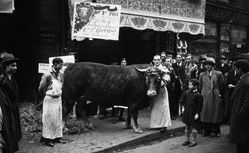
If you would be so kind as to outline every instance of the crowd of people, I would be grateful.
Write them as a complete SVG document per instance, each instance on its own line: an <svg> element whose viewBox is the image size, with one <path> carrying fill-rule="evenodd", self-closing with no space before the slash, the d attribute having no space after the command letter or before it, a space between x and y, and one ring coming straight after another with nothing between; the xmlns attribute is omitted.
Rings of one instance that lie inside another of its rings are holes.
<svg viewBox="0 0 249 153"><path fill-rule="evenodd" d="M230 127L230 141L235 143L237 147L237 152L249 152L248 143L249 139L249 62L247 58L242 56L229 61L227 57L221 55L217 63L213 57L207 57L206 55L202 55L197 58L189 54L187 56L177 55L174 60L171 55L167 55L163 52L153 56L151 71L158 70L164 74L161 78L161 86L159 91L155 97L151 99L151 112L150 127L153 129L160 129L161 132L165 132L170 125L171 127L171 121L182 117L182 121L186 126L185 132L186 138L182 145L192 147L197 145L197 133L202 134L203 137L209 136L220 137L221 133L220 124L228 124ZM21 141L22 136L18 103L18 87L13 75L16 71L18 58L9 53L5 52L0 54L0 150L5 153L15 153L18 149L18 141ZM50 72L42 77L39 87L39 92L43 97L43 110L42 121L43 125L42 134L42 141L48 146L53 147L55 143L67 143L63 139L62 100L61 100L63 77L61 71L64 61L60 58L54 58L52 62L52 67ZM124 121L123 113L126 108L117 106L116 112L119 112L118 121ZM126 66L128 62L123 57L119 65Z"/></svg>
<svg viewBox="0 0 249 153"><path fill-rule="evenodd" d="M248 76L249 68L248 55L242 55L230 60L222 54L217 61L212 57L207 57L205 54L196 59L190 54L184 57L178 54L174 60L163 52L161 54L156 56L159 60L162 66L167 69L167 73L170 77L170 81L166 83L167 91L167 95L169 102L171 120L181 117L186 126L185 132L186 140L182 145L185 146L187 145L191 147L197 145L196 137L198 132L204 137L208 136L217 137L221 137L221 130L220 128L221 124L226 124L230 126L229 140L237 145L237 152L248 152L249 133L248 129L249 125L249 89L249 74ZM160 100L156 100L152 105L157 105ZM192 139L190 142L190 134L192 134ZM152 122L157 119L151 118ZM160 112L160 109L156 110Z"/></svg>

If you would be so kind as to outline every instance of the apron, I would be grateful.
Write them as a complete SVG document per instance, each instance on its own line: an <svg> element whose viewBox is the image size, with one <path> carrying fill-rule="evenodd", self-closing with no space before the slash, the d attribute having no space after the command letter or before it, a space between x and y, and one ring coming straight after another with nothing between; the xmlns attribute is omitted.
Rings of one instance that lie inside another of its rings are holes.
<svg viewBox="0 0 249 153"><path fill-rule="evenodd" d="M59 80L55 79L52 75L52 78L51 83L52 81L51 88L46 93L46 95L43 102L43 110L42 121L43 125L42 136L45 138L50 139L61 138L63 135L63 131L62 110L62 101L61 97L62 91L62 84Z"/></svg>

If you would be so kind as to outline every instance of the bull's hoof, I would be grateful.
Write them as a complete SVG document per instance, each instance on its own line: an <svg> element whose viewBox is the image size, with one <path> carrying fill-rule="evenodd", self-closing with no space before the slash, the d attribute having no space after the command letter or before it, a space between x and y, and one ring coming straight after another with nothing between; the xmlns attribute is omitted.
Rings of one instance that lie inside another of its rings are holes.
<svg viewBox="0 0 249 153"><path fill-rule="evenodd" d="M142 134L143 132L143 130L139 128L135 128L134 131L135 133Z"/></svg>
<svg viewBox="0 0 249 153"><path fill-rule="evenodd" d="M97 128L91 123L87 123L86 126L86 128L90 130L90 129L93 130Z"/></svg>

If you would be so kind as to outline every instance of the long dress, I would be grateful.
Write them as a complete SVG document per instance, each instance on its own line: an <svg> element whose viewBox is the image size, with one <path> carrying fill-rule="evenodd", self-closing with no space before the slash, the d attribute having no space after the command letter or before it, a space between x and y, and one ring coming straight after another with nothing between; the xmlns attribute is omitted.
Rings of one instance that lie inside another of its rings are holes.
<svg viewBox="0 0 249 153"><path fill-rule="evenodd" d="M62 133L63 128L62 115L62 104L61 95L62 91L61 90L62 86L62 82L59 80L57 80L52 74L51 85L50 89L46 91L46 95L43 101L43 110L42 121L43 125L42 136L47 139L51 139L60 138L63 136L63 131ZM59 95L56 97L54 97L54 95Z"/></svg>
<svg viewBox="0 0 249 153"><path fill-rule="evenodd" d="M165 85L161 88L160 89L158 95L152 99L151 117L150 124L150 128L162 128L166 127L171 126L170 108L169 107L168 91L167 90L166 85ZM170 76L167 74L165 74L163 79L167 81L171 80L170 79ZM167 69L166 70L167 72Z"/></svg>

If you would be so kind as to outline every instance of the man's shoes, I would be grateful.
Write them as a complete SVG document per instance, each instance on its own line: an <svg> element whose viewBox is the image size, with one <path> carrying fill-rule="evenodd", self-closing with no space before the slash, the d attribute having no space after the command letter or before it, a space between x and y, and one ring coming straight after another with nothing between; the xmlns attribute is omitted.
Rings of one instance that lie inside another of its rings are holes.
<svg viewBox="0 0 249 153"><path fill-rule="evenodd" d="M198 134L202 134L203 132L204 131L200 130L196 132L198 132Z"/></svg>
<svg viewBox="0 0 249 153"><path fill-rule="evenodd" d="M221 135L221 133L216 133L214 134L210 135L213 137L220 137Z"/></svg>
<svg viewBox="0 0 249 153"><path fill-rule="evenodd" d="M164 127L160 129L160 132L163 133L167 131L167 129L168 128Z"/></svg>
<svg viewBox="0 0 249 153"><path fill-rule="evenodd" d="M202 136L205 137L210 136L210 133L204 132Z"/></svg>
<svg viewBox="0 0 249 153"><path fill-rule="evenodd" d="M197 145L197 143L198 142L194 141L192 142L188 145L189 147L193 147Z"/></svg>
<svg viewBox="0 0 249 153"><path fill-rule="evenodd" d="M126 121L123 117L119 117L118 121Z"/></svg>
<svg viewBox="0 0 249 153"><path fill-rule="evenodd" d="M45 145L50 147L54 147L54 145L52 141L48 141L50 142L46 142Z"/></svg>
<svg viewBox="0 0 249 153"><path fill-rule="evenodd" d="M182 145L182 146L186 146L190 144L190 141L185 141Z"/></svg>

